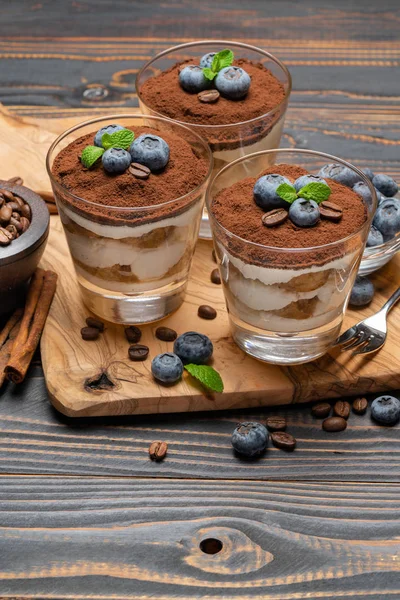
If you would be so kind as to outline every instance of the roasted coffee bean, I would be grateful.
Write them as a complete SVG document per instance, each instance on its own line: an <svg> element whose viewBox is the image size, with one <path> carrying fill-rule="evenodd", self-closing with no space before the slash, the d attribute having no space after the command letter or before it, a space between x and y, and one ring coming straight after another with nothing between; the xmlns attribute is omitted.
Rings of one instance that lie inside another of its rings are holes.
<svg viewBox="0 0 400 600"><path fill-rule="evenodd" d="M216 264L217 262L217 261L215 249L213 249L212 252L212 259Z"/></svg>
<svg viewBox="0 0 400 600"><path fill-rule="evenodd" d="M81 329L81 333L82 339L87 341L90 340L95 340L99 337L99 333L100 333L98 329L94 327L85 327Z"/></svg>
<svg viewBox="0 0 400 600"><path fill-rule="evenodd" d="M271 433L271 440L274 446L281 449L288 451L293 451L296 446L296 439L290 434L285 432L278 431Z"/></svg>
<svg viewBox="0 0 400 600"><path fill-rule="evenodd" d="M3 225L8 225L10 221L12 215L12 211L10 207L6 204L5 204L1 207L0 212L0 224Z"/></svg>
<svg viewBox="0 0 400 600"><path fill-rule="evenodd" d="M7 246L11 242L13 238L9 236L11 236L10 232L5 229L2 227L0 227L0 246Z"/></svg>
<svg viewBox="0 0 400 600"><path fill-rule="evenodd" d="M266 425L267 429L271 432L279 431L283 431L286 429L287 423L285 418L284 417L276 416L271 416L266 419Z"/></svg>
<svg viewBox="0 0 400 600"><path fill-rule="evenodd" d="M7 206L12 209L12 211L17 213L20 214L21 212L21 206L15 201L11 201L7 203Z"/></svg>
<svg viewBox="0 0 400 600"><path fill-rule="evenodd" d="M20 221L21 217L21 216L18 211L13 211L12 214L12 218L13 218L18 221Z"/></svg>
<svg viewBox="0 0 400 600"><path fill-rule="evenodd" d="M15 196L15 200L14 201L18 204L21 209L25 206L25 202L20 198L21 197Z"/></svg>
<svg viewBox="0 0 400 600"><path fill-rule="evenodd" d="M21 217L20 222L20 223L22 227L22 233L23 233L28 229L30 225L30 221L25 217Z"/></svg>
<svg viewBox="0 0 400 600"><path fill-rule="evenodd" d="M335 416L345 418L343 419L348 419L348 418L350 414L350 405L348 402L339 400L335 404L333 410Z"/></svg>
<svg viewBox="0 0 400 600"><path fill-rule="evenodd" d="M211 273L211 274L210 278L212 283L217 284L221 284L221 279L220 274L218 269L214 269Z"/></svg>
<svg viewBox="0 0 400 600"><path fill-rule="evenodd" d="M212 89L208 90L205 90L198 93L197 96L200 102L205 103L213 103L217 101L219 99L220 95L219 91L216 89Z"/></svg>
<svg viewBox="0 0 400 600"><path fill-rule="evenodd" d="M149 455L151 459L151 460L160 461L164 459L167 453L168 447L166 442L161 442L157 441L152 443L149 448Z"/></svg>
<svg viewBox="0 0 400 600"><path fill-rule="evenodd" d="M151 171L147 166L137 163L131 163L128 170L134 176L139 179L148 179L151 173Z"/></svg>
<svg viewBox="0 0 400 600"><path fill-rule="evenodd" d="M132 344L137 343L140 341L142 334L141 330L137 327L132 325L126 328L125 329L125 334L127 341L131 343Z"/></svg>
<svg viewBox="0 0 400 600"><path fill-rule="evenodd" d="M319 403L312 406L311 411L312 415L317 418L325 418L329 416L331 409L331 405L327 403Z"/></svg>
<svg viewBox="0 0 400 600"><path fill-rule="evenodd" d="M23 185L23 179L20 177L18 175L7 180L7 184L8 183L11 185Z"/></svg>
<svg viewBox="0 0 400 600"><path fill-rule="evenodd" d="M198 309L198 316L203 319L212 320L216 318L217 314L216 310L212 307L207 305L200 305Z"/></svg>
<svg viewBox="0 0 400 600"><path fill-rule="evenodd" d="M158 327L156 330L155 334L158 339L166 342L173 341L177 338L177 332L174 330L170 328L166 327Z"/></svg>
<svg viewBox="0 0 400 600"><path fill-rule="evenodd" d="M341 207L334 203L329 201L323 201L319 206L320 213L321 217L334 221L338 221L342 218L343 212Z"/></svg>
<svg viewBox="0 0 400 600"><path fill-rule="evenodd" d="M285 222L289 215L288 211L283 208L278 208L272 210L265 213L262 218L262 222L265 226L270 227L277 226Z"/></svg>
<svg viewBox="0 0 400 600"><path fill-rule="evenodd" d="M359 398L355 399L352 405L352 409L355 414L362 415L367 411L368 406L368 402L366 398Z"/></svg>
<svg viewBox="0 0 400 600"><path fill-rule="evenodd" d="M104 330L104 322L96 318L92 317L87 317L86 319L86 323L88 327L93 327L97 329L101 332L105 331Z"/></svg>
<svg viewBox="0 0 400 600"><path fill-rule="evenodd" d="M5 200L0 194L0 208L5 204Z"/></svg>
<svg viewBox="0 0 400 600"><path fill-rule="evenodd" d="M128 351L128 355L131 361L143 361L148 357L149 353L149 349L147 346L139 344L134 344L129 347Z"/></svg>
<svg viewBox="0 0 400 600"><path fill-rule="evenodd" d="M24 204L21 208L21 215L31 221L31 209L29 205L28 204Z"/></svg>
<svg viewBox="0 0 400 600"><path fill-rule="evenodd" d="M6 230L10 232L13 237L12 238L12 239L16 239L18 236L19 235L17 230L15 226L11 224L10 224L6 226Z"/></svg>
<svg viewBox="0 0 400 600"><path fill-rule="evenodd" d="M13 193L8 190L4 189L0 189L0 192L6 200L10 201L14 201L15 199L15 197Z"/></svg>
<svg viewBox="0 0 400 600"><path fill-rule="evenodd" d="M14 218L16 217L11 217L10 222L10 224L14 225L19 233L22 233L23 227L20 221L20 220Z"/></svg>
<svg viewBox="0 0 400 600"><path fill-rule="evenodd" d="M336 417L330 417L326 419L322 422L322 427L325 431L330 432L339 432L345 430L347 426L347 422L345 418L334 416Z"/></svg>

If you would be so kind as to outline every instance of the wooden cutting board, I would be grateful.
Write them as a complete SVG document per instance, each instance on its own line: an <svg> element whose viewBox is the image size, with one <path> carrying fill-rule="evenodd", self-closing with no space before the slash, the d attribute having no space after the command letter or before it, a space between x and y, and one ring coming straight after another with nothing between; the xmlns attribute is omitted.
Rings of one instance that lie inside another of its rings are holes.
<svg viewBox="0 0 400 600"><path fill-rule="evenodd" d="M189 330L198 330L210 336L215 348L213 366L220 372L225 384L225 393L209 395L187 375L174 387L164 387L155 383L150 372L150 359L142 363L132 363L127 356L128 345L122 327L108 324L105 333L96 342L85 342L81 339L80 330L89 314L81 302L71 260L59 218L52 217L49 241L42 262L43 266L57 271L59 278L57 291L41 341L43 365L50 398L55 407L68 416L112 415L215 410L312 401L316 399L383 391L400 388L400 322L398 308L391 313L388 342L374 357L357 357L335 351L312 363L294 367L280 367L264 364L245 355L232 341L221 287L210 283L210 272L215 266L211 258L211 242L200 241L197 246L185 303L177 312L162 323L182 333ZM44 155L54 136L83 118L20 121L3 112L0 116L0 179L20 174L33 189L50 189L44 166ZM348 311L343 327L347 327L378 309L400 283L400 255L373 277L378 291L370 307L356 311ZM172 348L172 344L157 340L154 335L156 325L143 327L142 342L150 347L150 357ZM218 317L213 321L202 320L196 315L199 304L211 304L218 310ZM98 390L87 386L87 382L98 381Z"/></svg>

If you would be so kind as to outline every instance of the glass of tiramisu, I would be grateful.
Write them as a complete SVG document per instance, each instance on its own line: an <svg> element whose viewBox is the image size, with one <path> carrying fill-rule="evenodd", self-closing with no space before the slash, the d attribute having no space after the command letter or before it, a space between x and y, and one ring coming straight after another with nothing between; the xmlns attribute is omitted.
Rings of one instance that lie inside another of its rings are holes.
<svg viewBox="0 0 400 600"><path fill-rule="evenodd" d="M210 184L207 201L211 225L233 336L237 344L247 353L263 361L284 365L298 364L310 361L326 353L338 336L353 283L356 276L377 202L375 191L370 181L361 171L344 161L326 154L306 150L283 149L257 153L237 160L220 171ZM336 163L345 181L363 181L371 192L367 201L347 185L324 176L325 166Z"/></svg>
<svg viewBox="0 0 400 600"><path fill-rule="evenodd" d="M47 157L47 167L58 209L70 250L84 302L92 312L111 322L132 324L151 322L164 317L177 309L183 300L200 224L206 189L212 171L212 155L206 143L197 133L182 125L157 117L124 114L91 120L67 130L52 144Z"/></svg>
<svg viewBox="0 0 400 600"><path fill-rule="evenodd" d="M214 174L227 164L247 154L279 147L285 115L291 89L291 79L289 71L276 57L256 47L230 41L209 40L180 45L164 51L153 58L137 73L136 86L142 113L163 116L187 125L197 132L209 143L214 159ZM211 238L207 212L204 211L199 237Z"/></svg>

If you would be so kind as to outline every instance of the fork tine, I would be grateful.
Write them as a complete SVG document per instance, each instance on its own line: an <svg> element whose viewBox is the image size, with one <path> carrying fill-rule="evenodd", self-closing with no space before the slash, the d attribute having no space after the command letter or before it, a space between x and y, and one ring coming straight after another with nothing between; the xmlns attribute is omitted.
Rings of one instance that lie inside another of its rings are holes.
<svg viewBox="0 0 400 600"><path fill-rule="evenodd" d="M361 340L358 345L354 347L356 349L353 351L353 355L362 352L363 349L369 345L370 341L370 340L368 337L367 339Z"/></svg>
<svg viewBox="0 0 400 600"><path fill-rule="evenodd" d="M356 350L353 354L353 355L364 354L372 353L377 351L383 347L384 343L381 343L381 345L377 347L373 347L371 348L370 340L369 340L366 345L365 345L361 348Z"/></svg>
<svg viewBox="0 0 400 600"><path fill-rule="evenodd" d="M359 345L361 333L358 330L351 340L343 344L342 345L342 351L346 351L350 349Z"/></svg>
<svg viewBox="0 0 400 600"><path fill-rule="evenodd" d="M341 346L342 345L346 344L352 340L353 340L356 333L356 331L355 327L352 327L348 329L337 338L335 345Z"/></svg>
<svg viewBox="0 0 400 600"><path fill-rule="evenodd" d="M364 330L358 330L356 334L356 339L351 343L346 345L343 349L344 350L348 350L352 348L355 348L361 345L364 345L365 342L368 342L370 335L368 331Z"/></svg>

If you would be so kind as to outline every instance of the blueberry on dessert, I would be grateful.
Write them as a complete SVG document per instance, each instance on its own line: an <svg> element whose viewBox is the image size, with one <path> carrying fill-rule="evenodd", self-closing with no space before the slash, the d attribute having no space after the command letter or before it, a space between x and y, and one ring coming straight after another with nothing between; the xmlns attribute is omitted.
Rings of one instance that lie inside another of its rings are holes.
<svg viewBox="0 0 400 600"><path fill-rule="evenodd" d="M291 185L290 179L278 174L270 174L261 177L257 180L253 189L254 199L257 205L265 211L272 210L276 208L288 208L287 202L277 192L278 187L284 184Z"/></svg>
<svg viewBox="0 0 400 600"><path fill-rule="evenodd" d="M105 126L98 131L95 135L94 140L94 145L98 147L102 147L102 138L105 133L111 135L116 132L124 130L124 127L118 124L111 124L106 126Z"/></svg>
<svg viewBox="0 0 400 600"><path fill-rule="evenodd" d="M181 70L179 74L179 81L182 88L186 91L190 93L197 93L207 89L211 86L210 80L205 77L203 70L200 66L194 65L188 65Z"/></svg>
<svg viewBox="0 0 400 600"><path fill-rule="evenodd" d="M113 148L115 147L107 149L102 156L102 163L105 170L110 173L121 173L125 172L131 163L131 156L129 152L121 148Z"/></svg>
<svg viewBox="0 0 400 600"><path fill-rule="evenodd" d="M251 81L250 77L246 71L240 67L230 66L220 70L215 79L215 86L220 93L228 98L237 99L243 98L247 93L250 87Z"/></svg>
<svg viewBox="0 0 400 600"><path fill-rule="evenodd" d="M170 152L168 144L159 136L155 135L144 134L135 139L129 149L130 154L133 162L142 164L148 167L152 171L158 171L164 168L167 164L169 160Z"/></svg>
<svg viewBox="0 0 400 600"><path fill-rule="evenodd" d="M200 66L202 69L205 68L209 68L211 69L214 57L215 57L217 53L215 52L209 52L202 57L200 61Z"/></svg>
<svg viewBox="0 0 400 600"><path fill-rule="evenodd" d="M326 180L321 177L320 177L316 175L308 174L306 175L301 176L293 182L294 189L295 187L296 192L298 192L305 186L310 183L321 183L327 185Z"/></svg>
<svg viewBox="0 0 400 600"><path fill-rule="evenodd" d="M320 213L318 205L315 201L299 198L292 203L289 209L289 217L292 222L299 227L312 227L319 221L320 217Z"/></svg>

